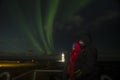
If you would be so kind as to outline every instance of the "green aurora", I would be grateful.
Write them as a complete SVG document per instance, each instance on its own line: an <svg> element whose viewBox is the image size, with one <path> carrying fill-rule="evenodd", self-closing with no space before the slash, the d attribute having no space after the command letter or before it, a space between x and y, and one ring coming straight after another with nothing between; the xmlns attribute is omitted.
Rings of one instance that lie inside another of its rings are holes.
<svg viewBox="0 0 120 80"><path fill-rule="evenodd" d="M16 23L19 27L19 29L25 33L27 37L31 40L31 42L36 49L41 54L52 54L52 51L53 53L55 48L54 44L54 40L53 36L54 24L57 16L60 20L64 22L66 22L72 19L72 18L75 14L79 10L85 7L93 1L91 0L6 0L6 4L8 12L9 12L12 18L13 16L17 23ZM28 17L32 16L32 20ZM36 38L39 37L39 39ZM44 15L45 17L42 16ZM46 7L43 7L44 6Z"/></svg>

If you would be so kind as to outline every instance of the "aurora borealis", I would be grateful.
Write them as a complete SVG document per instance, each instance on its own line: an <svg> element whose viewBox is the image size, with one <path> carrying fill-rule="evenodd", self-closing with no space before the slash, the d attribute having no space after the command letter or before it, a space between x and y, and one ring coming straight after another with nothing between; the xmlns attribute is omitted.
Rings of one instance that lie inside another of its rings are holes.
<svg viewBox="0 0 120 80"><path fill-rule="evenodd" d="M5 52L9 54L14 53L16 53L16 55L21 54L21 55L26 54L26 55L30 53L34 55L49 54L58 53L65 50L65 51L71 49L71 46L74 39L74 36L81 33L82 32L90 32L92 36L94 41L93 42L94 44L98 49L100 53L100 56L107 55L110 53L109 57L115 55L111 53L116 53L117 57L119 54L119 41L120 39L118 39L119 35L119 31L118 27L119 23L118 21L120 13L119 8L119 6L116 0L64 0L0 0L0 52Z"/></svg>
<svg viewBox="0 0 120 80"><path fill-rule="evenodd" d="M10 15L12 17L16 20L16 23L20 30L23 31L30 40L33 45L37 50L38 51L42 54L42 53L51 54L54 50L54 42L53 33L56 16L58 16L62 18L60 19L67 22L70 18L70 17L74 16L75 13L81 8L85 7L90 1L91 0L78 0L72 1L74 0L69 0L69 2L64 0L65 1L59 0L26 0L5 0L5 4ZM36 38L39 37L39 40ZM67 4L69 5L66 5Z"/></svg>

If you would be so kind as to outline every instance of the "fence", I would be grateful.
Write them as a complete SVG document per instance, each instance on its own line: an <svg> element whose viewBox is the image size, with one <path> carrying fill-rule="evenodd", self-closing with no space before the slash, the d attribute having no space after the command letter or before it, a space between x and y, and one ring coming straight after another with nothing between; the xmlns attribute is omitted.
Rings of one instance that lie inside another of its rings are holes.
<svg viewBox="0 0 120 80"><path fill-rule="evenodd" d="M10 80L10 73L8 72L2 72L4 73L0 73L0 77L3 77L5 75L6 76L6 80Z"/></svg>
<svg viewBox="0 0 120 80"><path fill-rule="evenodd" d="M63 71L61 70L33 70L28 72L27 72L17 76L13 78L12 79L12 80L16 80L31 73L33 73L33 77L32 80L36 80L36 76L37 72L48 72L55 73L53 72L58 73L63 73Z"/></svg>

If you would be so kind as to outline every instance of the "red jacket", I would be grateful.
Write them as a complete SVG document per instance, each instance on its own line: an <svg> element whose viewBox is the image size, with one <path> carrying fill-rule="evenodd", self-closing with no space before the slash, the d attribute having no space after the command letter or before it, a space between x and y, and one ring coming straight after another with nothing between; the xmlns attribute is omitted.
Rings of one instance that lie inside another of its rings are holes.
<svg viewBox="0 0 120 80"><path fill-rule="evenodd" d="M75 60L76 61L81 50L80 44L78 42L74 42L72 51L70 55L70 62L69 71L70 79L73 80L74 80L74 71L75 67L74 69L75 64Z"/></svg>

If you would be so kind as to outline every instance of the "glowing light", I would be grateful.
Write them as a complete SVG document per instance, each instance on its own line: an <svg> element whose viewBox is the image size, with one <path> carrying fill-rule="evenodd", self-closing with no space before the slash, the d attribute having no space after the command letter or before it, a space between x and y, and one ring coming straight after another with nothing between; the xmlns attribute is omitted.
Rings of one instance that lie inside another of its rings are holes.
<svg viewBox="0 0 120 80"><path fill-rule="evenodd" d="M61 58L62 59L58 61L60 62L65 62L65 55L62 51Z"/></svg>
<svg viewBox="0 0 120 80"><path fill-rule="evenodd" d="M17 61L17 63L20 63L20 61Z"/></svg>
<svg viewBox="0 0 120 80"><path fill-rule="evenodd" d="M65 54L63 52L61 58L62 56L62 62L65 62Z"/></svg>
<svg viewBox="0 0 120 80"><path fill-rule="evenodd" d="M42 15L41 11L40 0L36 0L36 8L35 6L36 12L36 19L37 25L39 32L39 36L40 34L39 38L40 37L43 43L43 46L47 54L49 51L50 51L48 47L47 40L46 42L45 35L45 31L43 27L42 16L40 15Z"/></svg>
<svg viewBox="0 0 120 80"><path fill-rule="evenodd" d="M48 6L49 5L46 12L47 16L46 14L46 20L45 25L46 29L45 32L46 30L46 35L48 43L48 44L52 50L53 48L53 25L55 17L57 10L59 2L59 0L49 0L48 4L49 2Z"/></svg>
<svg viewBox="0 0 120 80"><path fill-rule="evenodd" d="M24 66L22 67L27 66L35 66L37 64L30 62L19 63L21 62L19 61L0 61L1 63L0 62L0 67L20 67Z"/></svg>
<svg viewBox="0 0 120 80"><path fill-rule="evenodd" d="M32 58L32 62L35 62L34 58L33 60Z"/></svg>

